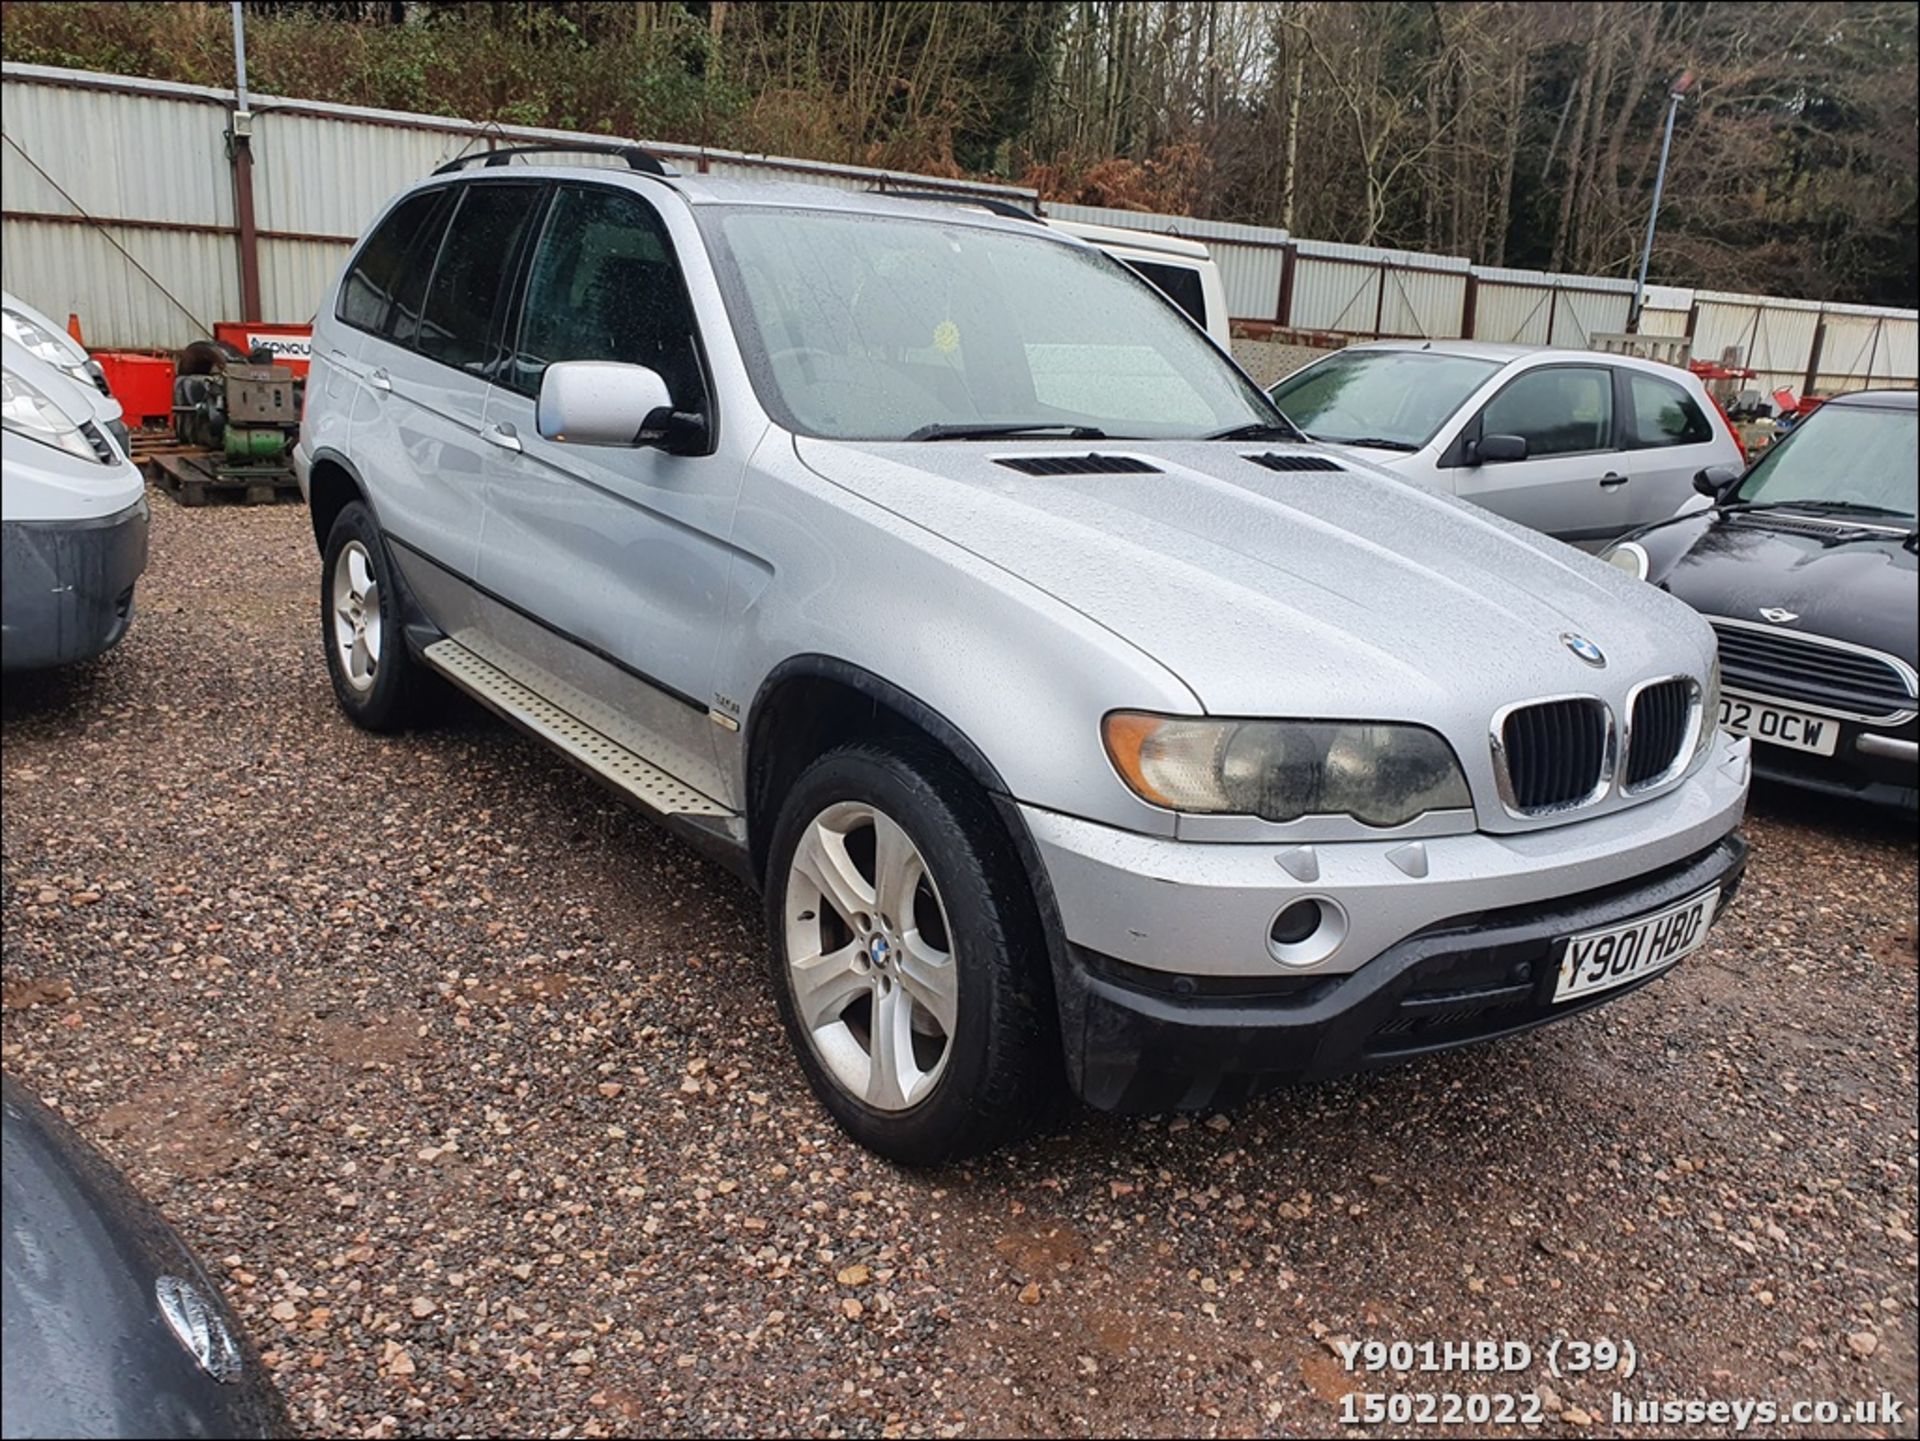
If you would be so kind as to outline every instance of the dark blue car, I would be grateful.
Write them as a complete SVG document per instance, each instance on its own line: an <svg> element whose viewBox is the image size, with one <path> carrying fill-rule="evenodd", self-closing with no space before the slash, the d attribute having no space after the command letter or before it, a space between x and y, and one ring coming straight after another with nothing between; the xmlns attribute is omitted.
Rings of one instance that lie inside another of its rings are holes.
<svg viewBox="0 0 1920 1441"><path fill-rule="evenodd" d="M291 1434L284 1405L214 1285L177 1234L104 1158L13 1080L4 1079L0 1153L3 1350L4 1392L0 1431L6 1437L259 1437Z"/></svg>

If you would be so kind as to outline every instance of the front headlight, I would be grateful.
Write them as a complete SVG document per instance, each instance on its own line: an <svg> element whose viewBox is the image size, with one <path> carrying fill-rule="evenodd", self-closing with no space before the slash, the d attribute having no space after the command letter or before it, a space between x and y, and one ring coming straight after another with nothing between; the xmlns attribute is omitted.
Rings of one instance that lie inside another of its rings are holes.
<svg viewBox="0 0 1920 1441"><path fill-rule="evenodd" d="M99 458L92 444L76 425L43 393L12 370L0 370L0 424L7 430L67 452L88 461L98 463Z"/></svg>
<svg viewBox="0 0 1920 1441"><path fill-rule="evenodd" d="M1447 742L1431 730L1411 725L1362 722L1251 721L1168 717L1136 712L1113 712L1103 723L1104 738L1111 760L1131 790L1150 803L1180 812L1253 815L1272 821L1291 821L1307 815L1344 814L1375 826L1396 826L1431 810L1468 808L1472 802L1458 762Z"/></svg>
<svg viewBox="0 0 1920 1441"><path fill-rule="evenodd" d="M38 358L89 386L97 385L89 368L90 358L69 338L49 332L37 323L10 310L0 310L0 333L15 341Z"/></svg>
<svg viewBox="0 0 1920 1441"><path fill-rule="evenodd" d="M1650 572L1650 559L1644 548L1635 542L1627 541L1612 546L1601 553L1600 559L1644 581Z"/></svg>

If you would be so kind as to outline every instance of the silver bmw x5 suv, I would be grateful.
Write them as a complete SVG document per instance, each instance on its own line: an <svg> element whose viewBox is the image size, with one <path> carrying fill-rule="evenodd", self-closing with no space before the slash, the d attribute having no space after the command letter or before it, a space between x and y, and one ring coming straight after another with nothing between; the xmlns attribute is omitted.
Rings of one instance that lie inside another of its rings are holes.
<svg viewBox="0 0 1920 1441"><path fill-rule="evenodd" d="M597 154L498 152L448 166L390 203L321 305L298 460L322 557L321 634L340 706L370 730L403 726L439 680L463 689L749 877L765 896L774 994L812 1088L850 1134L888 1157L928 1164L1002 1143L1072 1093L1109 1110L1220 1106L1270 1087L1521 1030L1587 1009L1659 975L1700 942L1739 882L1749 749L1715 728L1715 639L1691 610L1610 566L1302 439L1252 382L1153 287L1088 245L1024 220L934 201L680 175L634 149Z"/></svg>

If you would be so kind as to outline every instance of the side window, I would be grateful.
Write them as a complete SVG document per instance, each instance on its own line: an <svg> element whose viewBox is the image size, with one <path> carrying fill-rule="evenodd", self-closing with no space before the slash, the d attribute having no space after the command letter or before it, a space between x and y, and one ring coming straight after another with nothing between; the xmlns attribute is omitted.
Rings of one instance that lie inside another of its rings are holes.
<svg viewBox="0 0 1920 1441"><path fill-rule="evenodd" d="M1481 435L1512 434L1527 439L1529 458L1604 450L1611 445L1613 413L1611 373L1601 367L1557 366L1525 372L1485 406L1481 419Z"/></svg>
<svg viewBox="0 0 1920 1441"><path fill-rule="evenodd" d="M458 197L450 190L443 190L440 194L441 203L424 226L408 258L395 290L394 303L385 327L386 335L399 345L410 347L415 345L424 299Z"/></svg>
<svg viewBox="0 0 1920 1441"><path fill-rule="evenodd" d="M1683 388L1654 376L1634 371L1627 371L1633 416L1630 443L1636 447L1660 447L1705 443L1714 438L1710 424L1698 405Z"/></svg>
<svg viewBox="0 0 1920 1441"><path fill-rule="evenodd" d="M491 359L488 342L495 309L522 237L534 213L540 189L529 185L476 184L464 187L432 275L418 327L417 347L421 353L442 363L479 373Z"/></svg>
<svg viewBox="0 0 1920 1441"><path fill-rule="evenodd" d="M557 193L529 275L517 344L502 383L528 394L537 394L546 365L563 360L608 360L648 366L660 374L679 408L700 409L704 394L691 309L664 227L650 206L636 196L617 190L590 186L563 186Z"/></svg>
<svg viewBox="0 0 1920 1441"><path fill-rule="evenodd" d="M1135 260L1123 260L1130 268L1157 287L1171 300L1204 328L1207 322L1203 285L1200 272L1190 267Z"/></svg>
<svg viewBox="0 0 1920 1441"><path fill-rule="evenodd" d="M410 273L408 261L412 255L421 272L432 266L432 247L423 243L446 193L444 187L419 192L403 200L384 220L360 250L343 283L336 308L337 318L365 332L382 333L396 289Z"/></svg>

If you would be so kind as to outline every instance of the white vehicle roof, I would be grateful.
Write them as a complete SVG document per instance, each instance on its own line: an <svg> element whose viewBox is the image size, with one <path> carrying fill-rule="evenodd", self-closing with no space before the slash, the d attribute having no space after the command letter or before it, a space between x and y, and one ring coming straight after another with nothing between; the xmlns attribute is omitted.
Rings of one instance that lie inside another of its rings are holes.
<svg viewBox="0 0 1920 1441"><path fill-rule="evenodd" d="M1155 252L1187 261L1202 262L1210 260L1210 253L1205 244L1156 231L1052 219L1045 221L1049 227L1103 246L1123 247Z"/></svg>

